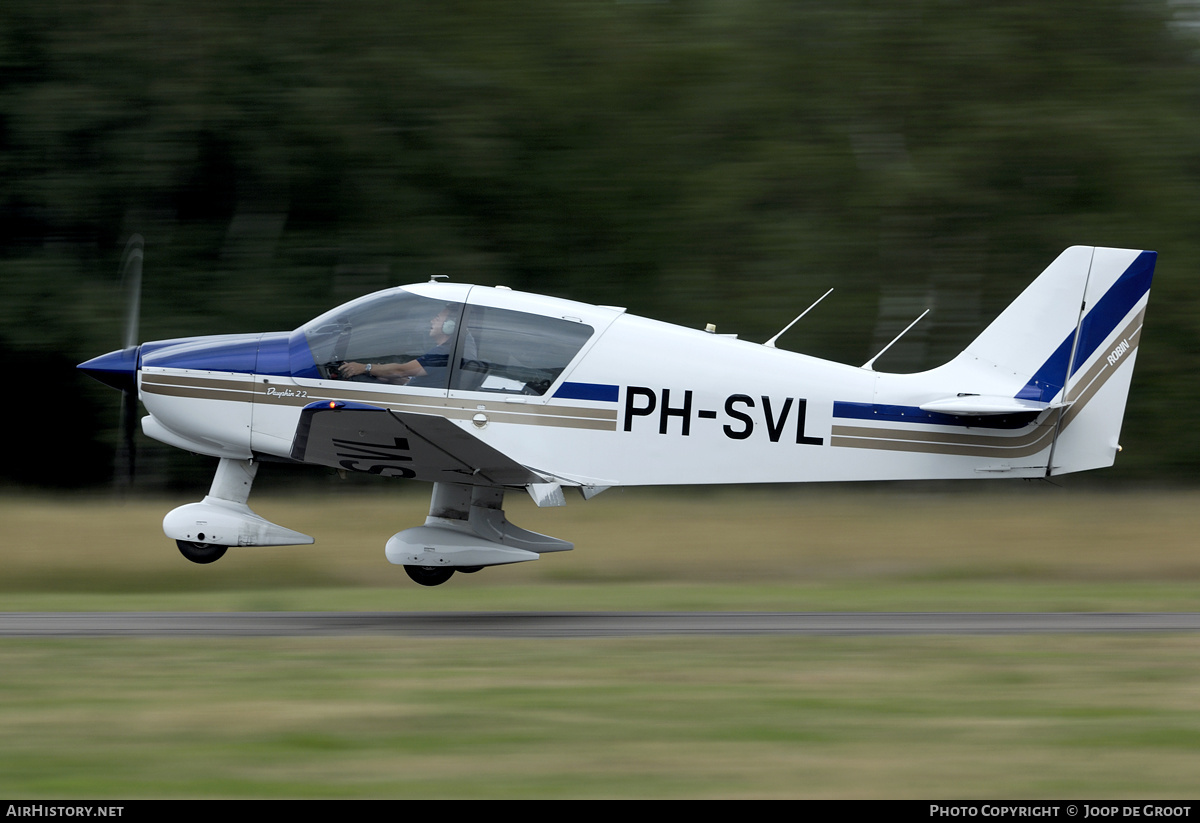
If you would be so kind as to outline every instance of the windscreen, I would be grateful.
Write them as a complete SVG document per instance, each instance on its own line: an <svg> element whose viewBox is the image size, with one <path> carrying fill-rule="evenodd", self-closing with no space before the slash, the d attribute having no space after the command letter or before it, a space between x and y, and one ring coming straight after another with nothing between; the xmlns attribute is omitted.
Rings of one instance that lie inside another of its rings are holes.
<svg viewBox="0 0 1200 823"><path fill-rule="evenodd" d="M338 365L349 362L372 365L374 371L379 365L419 361L426 367L422 376L393 382L403 385L410 384L443 389L448 385L450 353L462 312L462 305L418 296L401 290L373 295L345 305L323 315L304 326L303 330L314 360L323 378L338 379ZM381 382L378 378L359 374L360 382Z"/></svg>
<svg viewBox="0 0 1200 823"><path fill-rule="evenodd" d="M420 296L398 289L362 298L319 317L301 328L322 379L343 379L342 364L354 364L352 380L365 383L529 395L545 395L595 331L578 320L483 306L470 306L464 314L463 305ZM421 367L404 369L414 376L396 376L397 369L389 364L415 363Z"/></svg>

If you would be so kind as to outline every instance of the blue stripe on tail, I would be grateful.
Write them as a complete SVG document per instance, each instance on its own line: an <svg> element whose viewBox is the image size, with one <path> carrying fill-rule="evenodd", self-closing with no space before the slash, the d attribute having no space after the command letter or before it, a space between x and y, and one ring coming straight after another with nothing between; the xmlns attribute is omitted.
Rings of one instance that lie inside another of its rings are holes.
<svg viewBox="0 0 1200 823"><path fill-rule="evenodd" d="M1132 309L1150 289L1157 256L1155 251L1143 251L1085 316L1079 326L1079 345L1071 375L1075 374L1088 360ZM1049 402L1062 388L1076 334L1073 329L1029 381L1015 396L1020 399Z"/></svg>

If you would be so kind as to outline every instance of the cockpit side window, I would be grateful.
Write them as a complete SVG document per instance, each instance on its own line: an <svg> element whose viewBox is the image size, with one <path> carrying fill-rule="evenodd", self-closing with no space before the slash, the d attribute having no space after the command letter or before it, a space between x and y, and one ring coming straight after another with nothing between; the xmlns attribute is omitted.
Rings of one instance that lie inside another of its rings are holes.
<svg viewBox="0 0 1200 823"><path fill-rule="evenodd" d="M593 334L593 327L577 321L481 306L470 306L466 312L450 389L514 394L543 395Z"/></svg>

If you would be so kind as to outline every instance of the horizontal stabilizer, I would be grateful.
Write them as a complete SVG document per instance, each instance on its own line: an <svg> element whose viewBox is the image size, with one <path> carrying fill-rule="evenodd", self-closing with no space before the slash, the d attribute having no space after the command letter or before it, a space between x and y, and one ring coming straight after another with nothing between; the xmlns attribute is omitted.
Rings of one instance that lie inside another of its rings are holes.
<svg viewBox="0 0 1200 823"><path fill-rule="evenodd" d="M1013 397L966 394L946 398L921 404L920 409L924 411L966 416L1006 415L1024 413L1039 413L1053 407L1050 403Z"/></svg>

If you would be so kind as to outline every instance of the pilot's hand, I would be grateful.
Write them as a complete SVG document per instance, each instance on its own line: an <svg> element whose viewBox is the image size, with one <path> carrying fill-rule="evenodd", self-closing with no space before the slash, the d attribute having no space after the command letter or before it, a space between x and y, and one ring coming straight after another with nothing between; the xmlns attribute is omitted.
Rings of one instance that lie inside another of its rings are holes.
<svg viewBox="0 0 1200 823"><path fill-rule="evenodd" d="M343 378L348 379L366 372L366 368L364 364L353 362L344 362L339 366L338 371Z"/></svg>

